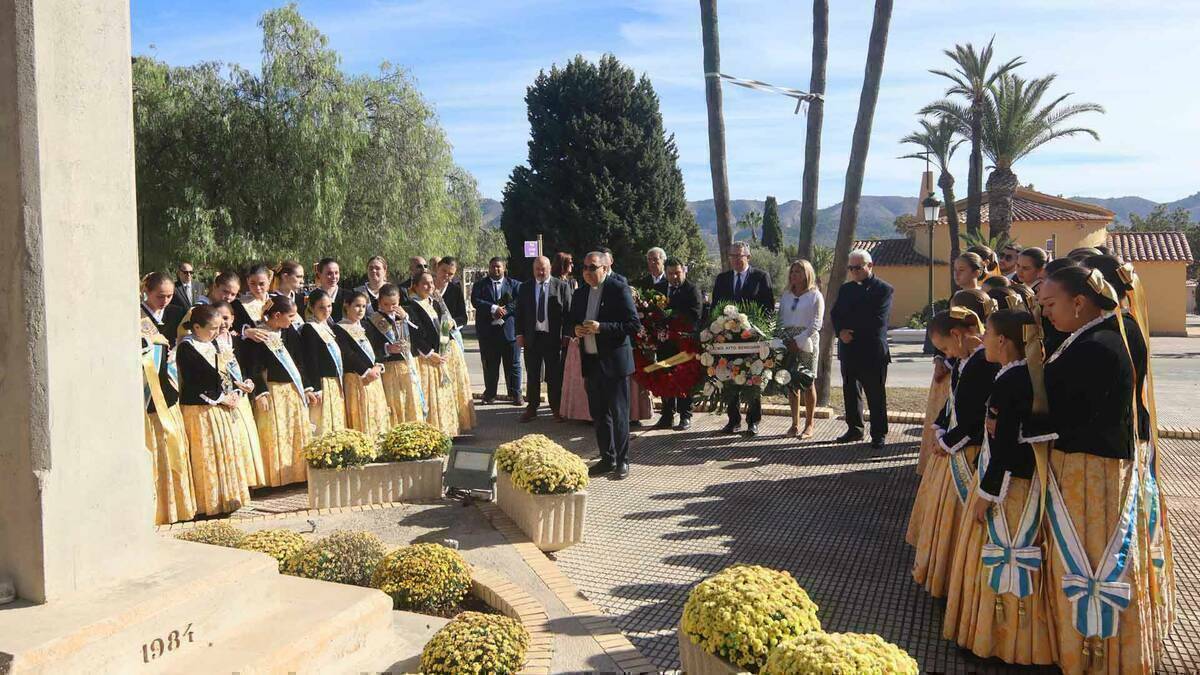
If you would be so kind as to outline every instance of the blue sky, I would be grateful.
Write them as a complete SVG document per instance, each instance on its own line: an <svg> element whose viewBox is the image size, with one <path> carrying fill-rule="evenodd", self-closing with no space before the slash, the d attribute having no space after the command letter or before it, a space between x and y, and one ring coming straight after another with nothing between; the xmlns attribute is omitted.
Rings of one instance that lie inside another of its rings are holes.
<svg viewBox="0 0 1200 675"><path fill-rule="evenodd" d="M1131 0L902 0L896 3L863 193L916 196L921 165L895 157L910 151L897 140L916 126L916 109L943 94L943 81L925 71L948 65L940 50L959 42L985 43L994 33L999 57L1024 56L1026 77L1058 73L1057 91L1106 106L1107 114L1081 118L1101 134L1101 142L1071 138L1046 146L1014 167L1021 181L1047 193L1109 197L1136 195L1167 202L1200 191L1200 134L1195 133L1200 100L1193 69L1200 60L1200 2ZM327 36L350 72L371 72L384 60L406 67L439 114L459 163L477 176L483 196L499 198L512 166L525 162L528 131L523 96L538 70L580 54L593 59L608 51L651 79L660 97L666 129L676 135L689 200L711 198L698 2L694 0L302 0L299 10ZM179 65L217 59L256 68L260 62L259 16L283 0L132 0L132 50ZM793 116L791 99L726 85L724 92L731 194L736 198L799 198L804 140L804 117ZM725 0L719 4L722 72L802 89L808 86L811 46L811 4L800 0ZM833 0L819 205L840 202L861 82L873 3L868 0ZM966 149L956 160L960 192L966 193Z"/></svg>

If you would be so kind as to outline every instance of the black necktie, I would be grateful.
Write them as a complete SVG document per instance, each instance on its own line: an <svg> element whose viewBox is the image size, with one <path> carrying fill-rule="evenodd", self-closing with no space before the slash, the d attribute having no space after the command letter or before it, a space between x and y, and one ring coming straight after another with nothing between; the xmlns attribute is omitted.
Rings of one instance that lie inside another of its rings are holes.
<svg viewBox="0 0 1200 675"><path fill-rule="evenodd" d="M734 298L737 299L740 294L742 286L742 276L740 272L735 272Z"/></svg>
<svg viewBox="0 0 1200 675"><path fill-rule="evenodd" d="M537 322L546 322L546 296L545 281L538 284L539 295L537 313Z"/></svg>
<svg viewBox="0 0 1200 675"><path fill-rule="evenodd" d="M677 287L672 285L673 286L669 286L668 291L668 299L672 298L673 297L673 293L676 291Z"/></svg>

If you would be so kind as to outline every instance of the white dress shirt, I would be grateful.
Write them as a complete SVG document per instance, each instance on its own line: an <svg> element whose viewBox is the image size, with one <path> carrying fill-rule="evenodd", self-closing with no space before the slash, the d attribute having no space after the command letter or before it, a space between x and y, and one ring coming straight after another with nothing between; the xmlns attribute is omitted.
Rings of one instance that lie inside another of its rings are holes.
<svg viewBox="0 0 1200 675"><path fill-rule="evenodd" d="M495 299L497 303L501 297L504 278L496 279L491 279L489 276L489 281L492 285ZM498 319L493 319L492 325L503 325L505 321L503 317ZM499 305L493 304L491 307L492 316L494 317Z"/></svg>
<svg viewBox="0 0 1200 675"><path fill-rule="evenodd" d="M549 323L549 317L548 298L544 301L547 303L545 315L545 320L537 321L538 309L547 291L548 280L536 282L534 300L535 332L549 332L550 328Z"/></svg>

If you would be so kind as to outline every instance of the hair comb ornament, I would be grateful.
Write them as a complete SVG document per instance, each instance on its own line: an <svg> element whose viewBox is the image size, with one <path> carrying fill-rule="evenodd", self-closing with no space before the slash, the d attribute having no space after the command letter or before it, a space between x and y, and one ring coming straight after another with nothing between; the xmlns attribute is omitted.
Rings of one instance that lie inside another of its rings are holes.
<svg viewBox="0 0 1200 675"><path fill-rule="evenodd" d="M948 310L950 316L956 320L973 319L980 333L984 332L984 326L978 315L970 309L962 306L955 306ZM993 303L995 302L989 298Z"/></svg>

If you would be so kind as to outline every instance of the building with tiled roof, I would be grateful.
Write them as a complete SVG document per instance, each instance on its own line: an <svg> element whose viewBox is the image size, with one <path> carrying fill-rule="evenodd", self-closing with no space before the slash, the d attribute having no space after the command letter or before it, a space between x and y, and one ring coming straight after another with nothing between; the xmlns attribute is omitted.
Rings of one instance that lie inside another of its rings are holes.
<svg viewBox="0 0 1200 675"><path fill-rule="evenodd" d="M1116 256L1135 265L1150 299L1151 329L1154 334L1186 335L1186 269L1194 258L1185 236L1179 232L1108 232L1114 213L1102 207L1045 194L1026 188L1018 188L1014 196L1011 236L1022 247L1036 246L1048 250L1053 255L1063 255L1075 248L1105 246ZM932 257L934 298L946 298L950 289L949 230L944 214L933 226L932 251L929 224L918 223L911 226L906 237L856 241L853 245L872 254L877 274L896 288L890 325L896 327L906 325L910 317L926 306L930 291L929 272ZM956 201L961 231L965 231L966 199ZM981 218L986 225L988 217L987 192L984 192ZM931 179L926 177L922 194L927 192Z"/></svg>

